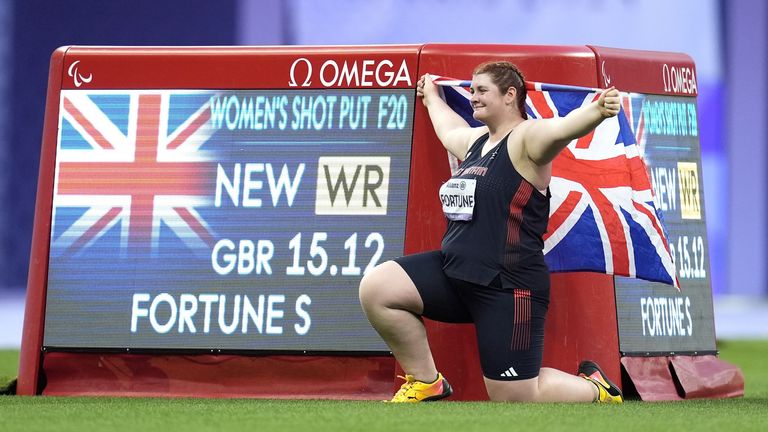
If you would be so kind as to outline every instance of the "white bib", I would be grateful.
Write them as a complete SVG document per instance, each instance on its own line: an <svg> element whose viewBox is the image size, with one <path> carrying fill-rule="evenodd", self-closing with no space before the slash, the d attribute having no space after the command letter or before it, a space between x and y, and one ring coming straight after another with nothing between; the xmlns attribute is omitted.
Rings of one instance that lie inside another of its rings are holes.
<svg viewBox="0 0 768 432"><path fill-rule="evenodd" d="M449 220L458 221L468 221L472 219L475 202L475 197L476 179L450 179L442 185L439 192L444 214Z"/></svg>

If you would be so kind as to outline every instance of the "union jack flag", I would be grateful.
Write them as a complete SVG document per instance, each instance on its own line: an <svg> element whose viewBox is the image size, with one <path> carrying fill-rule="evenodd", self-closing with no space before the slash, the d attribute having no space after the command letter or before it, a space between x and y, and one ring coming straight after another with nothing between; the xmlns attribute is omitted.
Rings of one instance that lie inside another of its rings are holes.
<svg viewBox="0 0 768 432"><path fill-rule="evenodd" d="M591 271L661 282L679 287L673 258L670 252L661 212L654 204L654 195L646 166L642 158L632 129L622 109L619 115L605 120L591 133L570 143L553 162L552 179L550 185L551 198L549 226L544 236L544 256L551 271L555 272L578 271ZM527 82L526 110L530 118L545 118L562 117L575 109L593 102L599 97L600 90L580 87ZM470 82L435 76L435 82L440 85L446 102L472 126L481 126L473 117L468 89Z"/></svg>
<svg viewBox="0 0 768 432"><path fill-rule="evenodd" d="M161 230L169 230L191 250L199 251L213 243L209 226L196 209L212 204L210 182L216 169L211 152L201 149L211 135L210 114L206 96L192 92L185 94L162 92L100 92L62 91L60 102L59 135L54 193L54 225L51 245L53 253L60 256L79 255L93 246L111 242L119 248L119 254L157 255Z"/></svg>

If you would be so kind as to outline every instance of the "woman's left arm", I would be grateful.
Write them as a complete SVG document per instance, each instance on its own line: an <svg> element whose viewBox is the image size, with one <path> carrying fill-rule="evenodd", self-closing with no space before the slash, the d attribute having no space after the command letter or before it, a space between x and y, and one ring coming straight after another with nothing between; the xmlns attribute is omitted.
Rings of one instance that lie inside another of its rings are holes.
<svg viewBox="0 0 768 432"><path fill-rule="evenodd" d="M620 109L620 93L613 86L602 92L597 100L587 105L574 110L564 117L531 121L528 127L524 129L522 137L524 147L529 159L538 165L545 165L553 160L561 150L567 146L571 141L586 135L593 130L605 119L617 115Z"/></svg>

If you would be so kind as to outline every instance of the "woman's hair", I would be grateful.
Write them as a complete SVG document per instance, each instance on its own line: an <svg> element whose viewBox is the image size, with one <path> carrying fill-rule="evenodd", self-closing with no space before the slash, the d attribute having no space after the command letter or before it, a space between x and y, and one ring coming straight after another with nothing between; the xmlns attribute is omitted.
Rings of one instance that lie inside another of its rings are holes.
<svg viewBox="0 0 768 432"><path fill-rule="evenodd" d="M491 78L492 82L497 86L502 93L506 93L511 86L516 89L517 106L522 118L527 119L527 113L525 107L526 94L525 79L522 73L517 66L508 61L488 61L477 66L473 72L473 75L484 74L488 74Z"/></svg>

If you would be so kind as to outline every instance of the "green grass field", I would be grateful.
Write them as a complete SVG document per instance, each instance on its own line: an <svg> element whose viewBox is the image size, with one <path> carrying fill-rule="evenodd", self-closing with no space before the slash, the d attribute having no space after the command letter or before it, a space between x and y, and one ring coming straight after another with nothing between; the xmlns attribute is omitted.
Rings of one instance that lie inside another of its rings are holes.
<svg viewBox="0 0 768 432"><path fill-rule="evenodd" d="M520 404L477 402L444 402L414 405L391 405L378 402L248 400L206 399L86 398L0 396L0 430L23 431L51 430L66 431L96 430L101 431L133 430L148 431L278 431L309 430L313 432L359 430L367 432L401 430L452 431L594 431L598 430L629 431L679 430L692 431L768 431L768 421L768 341L726 341L719 344L722 358L741 367L746 377L745 398L724 400L706 400L660 403L628 402L621 406L606 406L591 404ZM0 351L0 387L15 376L18 364L18 351Z"/></svg>

